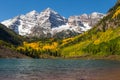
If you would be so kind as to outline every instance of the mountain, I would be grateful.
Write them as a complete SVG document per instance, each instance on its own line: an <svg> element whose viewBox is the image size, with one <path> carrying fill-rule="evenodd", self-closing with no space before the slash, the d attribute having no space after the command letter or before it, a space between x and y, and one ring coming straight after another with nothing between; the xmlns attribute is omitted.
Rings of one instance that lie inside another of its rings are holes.
<svg viewBox="0 0 120 80"><path fill-rule="evenodd" d="M108 11L107 15L96 24L95 27L88 31L80 35L73 38L65 39L64 41L66 42L62 43L61 48L61 55L64 57L86 57L91 58L89 57L97 58L101 58L105 57L105 58L110 56L119 56L120 54L120 0L118 0L114 7L113 7ZM116 57L113 58L116 59ZM113 57L109 57L111 58Z"/></svg>
<svg viewBox="0 0 120 80"><path fill-rule="evenodd" d="M70 37L71 38L60 39L51 38L49 39L43 39L38 41L28 42L24 42L22 46L17 47L17 50L22 53L30 56L36 58L48 58L52 56L54 59L54 57L71 58L86 58L91 59L89 58L96 59L120 59L120 0L118 0L118 1L114 7L110 9L104 18L103 19L101 15L102 14L94 13L90 15L83 14L82 16L73 16L68 19L66 25L64 25L57 27L51 28L55 30L56 30L57 37L59 37L60 38L61 36L66 37L66 36ZM83 32L83 33L76 36L75 37L71 37L73 34L76 35L76 30L79 34L79 28L76 26L78 26L80 27L80 31ZM85 30L90 27L88 25L95 26L91 29L89 30ZM97 17L102 18L97 24L97 21L95 20L99 19L95 17ZM96 21L96 24L93 23ZM81 30L82 28L84 31ZM58 32L57 30L58 28ZM68 31L65 31L66 30Z"/></svg>
<svg viewBox="0 0 120 80"><path fill-rule="evenodd" d="M65 37L63 38L74 36L84 32L85 31L86 31L92 28L92 26L96 24L99 20L105 16L104 14L95 12L89 15L85 14L84 14L80 16L72 16L67 19L64 17L63 17L53 10L49 8L46 9L40 13L39 13L34 10L24 15L22 15L15 17L12 19L6 20L1 23L5 25L9 28L13 30L20 35L24 36L35 37L40 37L38 38L45 37L57 37L61 38Z"/></svg>

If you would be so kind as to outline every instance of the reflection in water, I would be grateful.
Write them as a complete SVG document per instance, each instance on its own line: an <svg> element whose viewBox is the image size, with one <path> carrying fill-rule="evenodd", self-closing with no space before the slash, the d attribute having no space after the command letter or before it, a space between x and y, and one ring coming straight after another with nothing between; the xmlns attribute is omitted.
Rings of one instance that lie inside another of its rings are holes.
<svg viewBox="0 0 120 80"><path fill-rule="evenodd" d="M27 59L0 59L0 80L120 80L120 63L119 61L115 61L99 60L62 60L58 59L54 60L46 59Z"/></svg>

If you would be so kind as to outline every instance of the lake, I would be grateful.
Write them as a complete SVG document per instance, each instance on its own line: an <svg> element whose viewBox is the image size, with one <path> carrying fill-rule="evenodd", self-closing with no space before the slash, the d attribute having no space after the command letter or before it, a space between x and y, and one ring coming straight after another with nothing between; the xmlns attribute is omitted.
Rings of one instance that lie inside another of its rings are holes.
<svg viewBox="0 0 120 80"><path fill-rule="evenodd" d="M0 80L120 80L120 62L118 61L100 60L75 60L67 59L69 60L59 59L0 59Z"/></svg>

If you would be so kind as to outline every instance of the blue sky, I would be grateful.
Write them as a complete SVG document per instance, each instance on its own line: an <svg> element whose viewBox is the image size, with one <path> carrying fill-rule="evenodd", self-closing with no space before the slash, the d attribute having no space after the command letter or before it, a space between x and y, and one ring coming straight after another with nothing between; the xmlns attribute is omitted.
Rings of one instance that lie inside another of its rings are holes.
<svg viewBox="0 0 120 80"><path fill-rule="evenodd" d="M61 14L61 15L66 17L66 18L72 15L79 15L85 13L89 14L93 12L97 12L106 13L109 9L110 8L114 5L117 0L0 0L1 1L0 8L0 21L6 20L7 19L12 18L18 15L23 14L24 14L33 10L35 10L39 12L40 12L48 7L49 7Z"/></svg>

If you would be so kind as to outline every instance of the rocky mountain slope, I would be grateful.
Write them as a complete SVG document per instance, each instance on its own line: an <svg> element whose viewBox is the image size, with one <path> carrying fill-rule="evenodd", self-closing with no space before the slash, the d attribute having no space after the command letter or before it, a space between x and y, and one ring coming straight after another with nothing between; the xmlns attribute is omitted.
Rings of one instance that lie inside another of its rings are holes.
<svg viewBox="0 0 120 80"><path fill-rule="evenodd" d="M47 8L47 9L43 11L40 13L36 12L35 10L28 13L24 15L22 15L15 17L12 19L6 20L1 23L5 25L9 28L13 30L17 33L23 36L36 37L40 37L38 38L45 37L57 37L61 38L65 37L63 38L74 36L90 29L102 18L103 18L104 14L95 12L89 15L85 14L84 14L80 16L72 16L67 19L63 17L53 10L49 8Z"/></svg>
<svg viewBox="0 0 120 80"><path fill-rule="evenodd" d="M101 20L94 28L88 31L83 34L70 39L64 44L63 45L61 50L61 54L65 57L71 57L86 56L90 56L95 58L106 57L111 55L116 56L116 55L119 56L120 54L120 0L118 0L114 7L110 9L106 16L102 19Z"/></svg>

